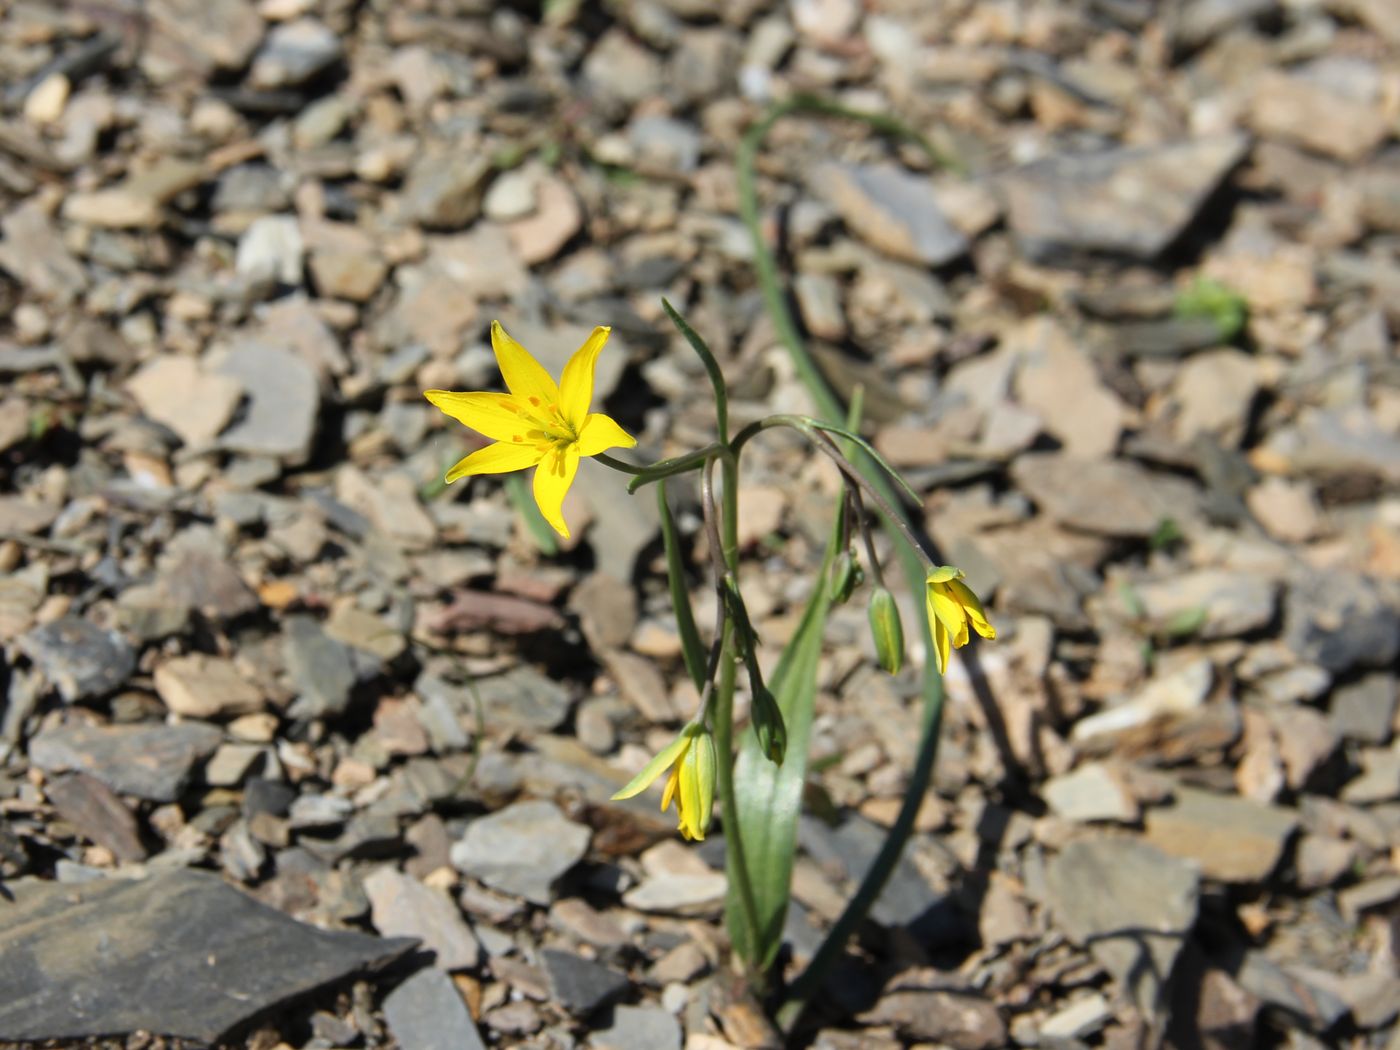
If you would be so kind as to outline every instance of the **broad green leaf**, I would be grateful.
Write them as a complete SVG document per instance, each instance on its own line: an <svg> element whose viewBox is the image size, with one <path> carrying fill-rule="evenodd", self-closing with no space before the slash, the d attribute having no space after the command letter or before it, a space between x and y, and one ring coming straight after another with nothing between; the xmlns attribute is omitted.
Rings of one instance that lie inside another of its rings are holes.
<svg viewBox="0 0 1400 1050"><path fill-rule="evenodd" d="M740 834L751 871L759 929L756 941L752 939L735 893L726 899L726 918L736 951L760 973L769 969L780 947L788 904L798 824L807 770L816 678L824 628L831 603L827 566L817 575L818 585L768 684L786 723L787 745L785 761L777 765L764 754L754 732L741 733L734 775L734 801L726 810L727 834ZM737 880L735 850L726 850L731 886Z"/></svg>

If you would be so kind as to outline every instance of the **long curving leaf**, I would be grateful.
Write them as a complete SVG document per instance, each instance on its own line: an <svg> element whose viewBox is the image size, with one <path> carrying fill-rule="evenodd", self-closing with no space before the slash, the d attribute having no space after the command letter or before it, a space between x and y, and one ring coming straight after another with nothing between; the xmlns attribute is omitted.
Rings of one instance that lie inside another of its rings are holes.
<svg viewBox="0 0 1400 1050"><path fill-rule="evenodd" d="M759 973L769 970L781 945L789 899L798 823L807 771L817 669L831 597L829 579L834 545L829 547L817 584L798 626L768 683L786 724L787 744L785 761L777 765L765 754L754 733L742 733L734 774L734 816L726 812L726 820L735 820L734 832L742 837L745 855L751 873L758 923L757 937L751 935L734 893L726 901L726 919L736 951ZM736 851L725 851L731 884L735 879Z"/></svg>

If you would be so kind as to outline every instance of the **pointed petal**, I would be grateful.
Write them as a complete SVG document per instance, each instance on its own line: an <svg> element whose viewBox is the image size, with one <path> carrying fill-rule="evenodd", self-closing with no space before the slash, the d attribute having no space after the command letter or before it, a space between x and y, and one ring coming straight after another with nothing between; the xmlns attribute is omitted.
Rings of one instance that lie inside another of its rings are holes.
<svg viewBox="0 0 1400 1050"><path fill-rule="evenodd" d="M538 409L559 402L560 394L555 382L541 364L519 343L508 335L498 321L493 321L491 329L492 345L500 371L511 394L530 402Z"/></svg>
<svg viewBox="0 0 1400 1050"><path fill-rule="evenodd" d="M545 520L564 538L569 538L569 531L562 514L562 503L574 479L579 464L579 453L577 443L573 443L548 453L540 462L534 474L533 489L536 502Z"/></svg>
<svg viewBox="0 0 1400 1050"><path fill-rule="evenodd" d="M516 435L523 435L529 427L521 417L515 400L511 395L491 392L454 392L442 390L427 390L424 395L428 400L447 415L493 440L509 440Z"/></svg>
<svg viewBox="0 0 1400 1050"><path fill-rule="evenodd" d="M588 414L592 399L597 356L608 339L611 328L600 326L594 329L586 341L572 356L565 366L560 381L560 403L564 418L578 427L582 426Z"/></svg>
<svg viewBox="0 0 1400 1050"><path fill-rule="evenodd" d="M518 444L508 441L498 441L473 452L456 463L446 474L445 481L451 483L465 476L506 473L524 469L534 465L540 461L540 454L535 444Z"/></svg>
<svg viewBox="0 0 1400 1050"><path fill-rule="evenodd" d="M703 839L704 829L700 826L699 815L700 791L697 751L693 748L682 758L679 769L679 825L687 839Z"/></svg>
<svg viewBox="0 0 1400 1050"><path fill-rule="evenodd" d="M995 639L997 633L987 620L984 609L978 596L964 583L959 580L950 581L949 585L955 597L962 603L966 615L972 626L981 637L988 639Z"/></svg>
<svg viewBox="0 0 1400 1050"><path fill-rule="evenodd" d="M713 737L707 732L698 736L695 747L699 792L697 806L697 815L698 838L703 839L711 819L716 778L716 752Z"/></svg>
<svg viewBox="0 0 1400 1050"><path fill-rule="evenodd" d="M930 610L951 635L954 647L965 644L967 637L967 625L966 616L963 606L948 592L946 584L936 584L928 586L928 599Z"/></svg>
<svg viewBox="0 0 1400 1050"><path fill-rule="evenodd" d="M579 453L584 456L592 456L615 447L629 448L636 446L636 440L624 430L611 417L601 413L587 414L578 438Z"/></svg>
<svg viewBox="0 0 1400 1050"><path fill-rule="evenodd" d="M935 619L932 624L933 628L935 656L938 669L940 674L945 674L950 654L950 637L948 632L941 622Z"/></svg>
<svg viewBox="0 0 1400 1050"><path fill-rule="evenodd" d="M611 797L614 802L634 797L650 786L659 775L673 765L689 742L689 738L682 734L660 752L624 787Z"/></svg>
<svg viewBox="0 0 1400 1050"><path fill-rule="evenodd" d="M670 807L673 800L676 796L680 780L679 763L672 766L664 789L660 809L663 813Z"/></svg>

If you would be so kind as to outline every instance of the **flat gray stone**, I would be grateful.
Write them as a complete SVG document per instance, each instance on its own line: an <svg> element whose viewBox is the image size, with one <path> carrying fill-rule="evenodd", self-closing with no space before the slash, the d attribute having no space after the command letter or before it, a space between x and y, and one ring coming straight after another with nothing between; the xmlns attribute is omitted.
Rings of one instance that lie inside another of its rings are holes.
<svg viewBox="0 0 1400 1050"><path fill-rule="evenodd" d="M568 820L554 803L540 799L516 803L500 811L479 818L468 825L464 838L452 847L451 860L458 869L495 889L521 897L533 903L546 905L551 901L554 882L581 859L587 850L591 835L588 828Z"/></svg>
<svg viewBox="0 0 1400 1050"><path fill-rule="evenodd" d="M117 633L100 628L81 617L70 615L33 629L19 639L19 647L35 664L68 703L101 696L119 687L135 669L136 656L133 648Z"/></svg>
<svg viewBox="0 0 1400 1050"><path fill-rule="evenodd" d="M1202 569L1139 585L1136 590L1149 618L1160 627L1170 629L1174 623L1198 622L1192 633L1204 640L1238 636L1265 627L1274 618L1278 589L1273 582L1252 573L1220 569Z"/></svg>
<svg viewBox="0 0 1400 1050"><path fill-rule="evenodd" d="M1297 656L1338 674L1356 667L1387 667L1400 653L1400 615L1393 589L1388 593L1365 575L1338 570L1300 572L1289 584L1285 603L1284 642Z"/></svg>
<svg viewBox="0 0 1400 1050"><path fill-rule="evenodd" d="M1119 148L1090 154L1050 156L1002 176L998 184L1006 198L1009 224L1029 255L1043 261L1065 253L1102 253L1140 259L1154 259L1179 238L1211 194L1245 154L1249 143L1242 135L1160 146Z"/></svg>
<svg viewBox="0 0 1400 1050"><path fill-rule="evenodd" d="M603 1006L621 997L631 985L630 978L625 974L571 952L555 949L544 949L540 956L549 982L552 997L574 1017L587 1017Z"/></svg>
<svg viewBox="0 0 1400 1050"><path fill-rule="evenodd" d="M1076 458L1059 453L1030 453L1017 458L1010 471L1017 486L1055 521L1072 528L1109 537L1149 538L1164 521L1174 521L1179 527L1199 520L1201 497L1196 486L1178 477L1152 472L1131 461Z"/></svg>
<svg viewBox="0 0 1400 1050"><path fill-rule="evenodd" d="M327 68L342 56L343 50L339 36L319 21L308 17L273 27L253 63L249 81L259 89L275 89L299 86Z"/></svg>
<svg viewBox="0 0 1400 1050"><path fill-rule="evenodd" d="M1186 935L1196 920L1199 892L1199 869L1194 865L1170 856L1139 840L1117 837L1074 840L1049 863L1046 873L1048 902L1059 923L1074 941L1087 947L1101 965L1120 981L1144 1011L1153 1011L1159 1003Z"/></svg>
<svg viewBox="0 0 1400 1050"><path fill-rule="evenodd" d="M405 981L386 997L383 1008L388 1025L402 1050L485 1050L485 1045L466 1004L449 978L439 970L430 968L419 972Z"/></svg>
<svg viewBox="0 0 1400 1050"><path fill-rule="evenodd" d="M614 1010L611 1024L591 1035L589 1045L596 1050L677 1050L681 1047L682 1033L680 1025L674 1016L666 1010L655 1007L620 1006Z"/></svg>
<svg viewBox="0 0 1400 1050"><path fill-rule="evenodd" d="M448 971L473 968L480 959L480 945L454 902L444 893L390 867L384 867L374 871L362 881L370 901L372 922L375 928L386 936L410 936L421 941L425 949L435 952L437 966Z"/></svg>
<svg viewBox="0 0 1400 1050"><path fill-rule="evenodd" d="M1171 855L1196 861L1205 877L1233 883L1254 883L1269 879L1298 823L1296 815L1291 811L1231 795L1222 795L1193 788L1177 787L1173 805L1151 809L1146 816L1146 841Z"/></svg>
<svg viewBox="0 0 1400 1050"><path fill-rule="evenodd" d="M554 680L527 665L521 665L503 674L477 679L476 686L487 725L493 728L550 731L562 724L568 716L571 705L569 693Z"/></svg>
<svg viewBox="0 0 1400 1050"><path fill-rule="evenodd" d="M285 622L283 638L283 649L287 667L300 694L287 711L292 717L300 719L319 718L343 713L348 707L356 676L349 647L325 634L319 622L308 616L292 616Z"/></svg>
<svg viewBox="0 0 1400 1050"><path fill-rule="evenodd" d="M275 457L293 465L300 465L309 458L320 409L320 388L315 372L302 356L294 352L255 341L245 341L225 353L214 368L218 373L230 376L242 383L247 399L246 410L223 433L219 440L222 447L238 452Z"/></svg>
<svg viewBox="0 0 1400 1050"><path fill-rule="evenodd" d="M49 773L84 772L121 794L162 803L178 800L196 763L214 752L223 736L214 726L193 722L176 725L147 724L100 726L76 725L59 726L43 730L29 742L29 759L35 767Z"/></svg>
<svg viewBox="0 0 1400 1050"><path fill-rule="evenodd" d="M1332 695L1329 712L1329 717L1333 727L1343 737L1364 743L1385 744L1391 737L1395 712L1400 695L1395 678L1389 674L1379 672L1367 675L1353 683L1337 688Z"/></svg>
<svg viewBox="0 0 1400 1050"><path fill-rule="evenodd" d="M929 178L890 165L859 165L828 163L820 165L812 175L813 188L838 212L855 233L872 246L896 258L915 264L940 267L966 254L968 241L944 216Z"/></svg>
<svg viewBox="0 0 1400 1050"><path fill-rule="evenodd" d="M5 885L10 899L0 909L0 1040L78 1039L143 1031L213 1043L233 1028L270 1009L357 972L387 964L411 948L413 942L316 929L261 904L208 873L180 869L141 880L100 879L75 885L25 879Z"/></svg>

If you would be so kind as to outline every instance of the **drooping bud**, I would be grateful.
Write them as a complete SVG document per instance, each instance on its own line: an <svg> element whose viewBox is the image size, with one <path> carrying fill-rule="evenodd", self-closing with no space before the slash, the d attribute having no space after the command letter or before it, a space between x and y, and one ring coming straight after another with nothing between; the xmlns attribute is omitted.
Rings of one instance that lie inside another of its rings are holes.
<svg viewBox="0 0 1400 1050"><path fill-rule="evenodd" d="M751 721L759 744L765 755L776 764L781 765L784 759L787 744L786 729L782 714L774 697L765 686L759 685L752 698L751 711Z"/></svg>
<svg viewBox="0 0 1400 1050"><path fill-rule="evenodd" d="M831 574L832 599L835 604L843 604L848 601L854 591L861 583L864 575L859 562L852 551L847 549L836 558Z"/></svg>
<svg viewBox="0 0 1400 1050"><path fill-rule="evenodd" d="M877 659L883 670L890 674L896 674L901 669L904 658L904 639L901 619L893 596L887 588L879 587L874 592L870 601L868 612Z"/></svg>

